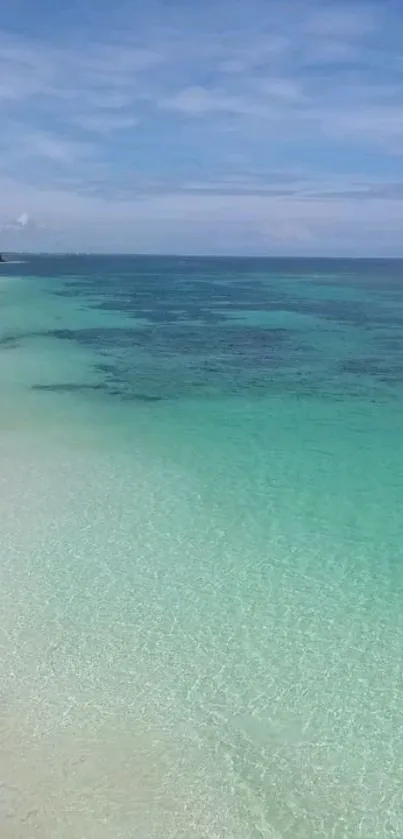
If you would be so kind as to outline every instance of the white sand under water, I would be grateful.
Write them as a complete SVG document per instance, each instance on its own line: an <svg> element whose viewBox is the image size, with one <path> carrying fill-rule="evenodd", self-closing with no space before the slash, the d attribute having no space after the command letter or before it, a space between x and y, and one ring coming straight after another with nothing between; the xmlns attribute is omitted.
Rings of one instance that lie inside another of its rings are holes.
<svg viewBox="0 0 403 839"><path fill-rule="evenodd" d="M1 839L103 839L109 837L192 837L225 835L233 819L214 784L214 765L207 776L197 740L192 741L182 722L164 706L161 679L163 664L157 648L163 614L158 601L148 629L146 611L153 604L146 586L156 582L157 566L139 574L139 569L161 545L152 541L152 511L166 519L169 511L157 507L170 502L173 487L164 487L164 474L156 475L139 460L138 476L125 469L124 463L94 451L11 432L3 433L0 449L1 491L1 675L0 830ZM132 563L132 578L127 573L128 554ZM119 562L126 563L120 575Z"/></svg>
<svg viewBox="0 0 403 839"><path fill-rule="evenodd" d="M303 506L293 519L294 533L286 529L291 510L281 500L281 485L267 519L259 512L259 478L244 496L251 499L251 510L241 506L239 519L230 517L237 478L215 499L213 478L204 494L201 481L164 447L152 451L145 436L117 446L105 432L93 437L85 426L72 437L72 427L40 431L3 429L0 447L1 493L1 683L0 822L2 839L194 839L291 837L295 839L398 837L402 818L401 640L403 636L398 591L393 595L393 579L365 564L350 569L344 546L338 559L323 535L307 534ZM369 573L374 594L367 599ZM279 472L287 480L287 460Z"/></svg>

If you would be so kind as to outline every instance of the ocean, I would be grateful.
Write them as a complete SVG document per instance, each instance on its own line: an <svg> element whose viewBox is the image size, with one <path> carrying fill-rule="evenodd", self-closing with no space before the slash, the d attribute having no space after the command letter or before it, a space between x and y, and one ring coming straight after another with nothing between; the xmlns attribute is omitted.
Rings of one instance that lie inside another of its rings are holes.
<svg viewBox="0 0 403 839"><path fill-rule="evenodd" d="M390 260L229 259L97 256L24 256L19 263L0 265L1 680L0 831L2 839L384 839L403 835L403 262Z"/></svg>

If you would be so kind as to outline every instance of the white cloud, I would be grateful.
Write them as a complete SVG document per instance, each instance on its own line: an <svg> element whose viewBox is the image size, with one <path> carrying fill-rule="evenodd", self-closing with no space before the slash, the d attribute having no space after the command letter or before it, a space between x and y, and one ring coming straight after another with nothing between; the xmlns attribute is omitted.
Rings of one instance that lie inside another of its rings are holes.
<svg viewBox="0 0 403 839"><path fill-rule="evenodd" d="M10 220L6 221L2 226L0 223L0 230L7 231L23 231L27 229L35 227L35 225L33 221L30 217L28 213L24 211L17 218Z"/></svg>
<svg viewBox="0 0 403 839"><path fill-rule="evenodd" d="M16 222L16 226L23 228L27 226L29 224L30 220L28 213L24 212L17 218Z"/></svg>

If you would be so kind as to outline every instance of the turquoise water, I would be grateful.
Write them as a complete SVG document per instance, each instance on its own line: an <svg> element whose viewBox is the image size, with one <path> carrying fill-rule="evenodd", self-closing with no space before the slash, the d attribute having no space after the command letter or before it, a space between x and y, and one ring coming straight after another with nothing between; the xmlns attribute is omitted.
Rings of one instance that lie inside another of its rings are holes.
<svg viewBox="0 0 403 839"><path fill-rule="evenodd" d="M29 257L25 263L0 267L1 501L1 749L0 824L4 839L233 839L401 838L403 834L403 551L401 506L403 486L403 263L397 261L231 260L94 257Z"/></svg>

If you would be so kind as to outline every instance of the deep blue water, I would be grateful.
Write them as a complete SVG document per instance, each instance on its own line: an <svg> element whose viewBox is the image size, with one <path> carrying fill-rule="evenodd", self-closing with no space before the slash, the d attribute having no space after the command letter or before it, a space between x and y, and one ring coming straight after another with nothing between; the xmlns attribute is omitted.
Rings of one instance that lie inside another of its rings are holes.
<svg viewBox="0 0 403 839"><path fill-rule="evenodd" d="M401 385L403 374L403 304L402 299L403 263L397 260L204 259L148 257L30 257L24 265L7 266L7 273L47 282L50 293L82 302L89 310L119 314L119 323L91 323L60 328L56 321L39 331L14 334L6 329L1 339L3 348L22 340L46 335L62 342L74 342L96 352L99 358L94 370L98 381L76 386L104 388L105 393L127 399L163 400L184 397L204 398L212 394L265 395L278 392L303 396L320 392L325 397L360 396L375 398L392 398ZM54 382L55 388L73 389L75 382Z"/></svg>

